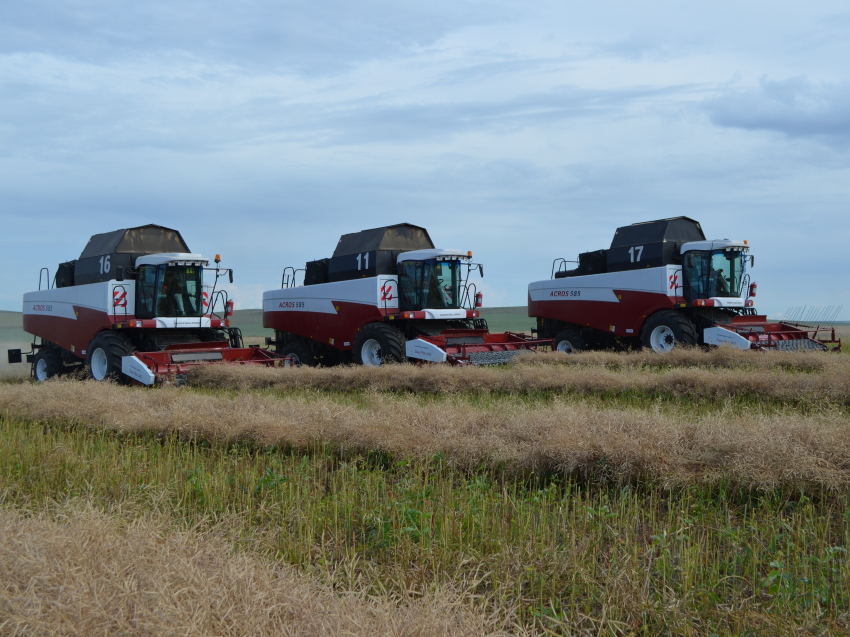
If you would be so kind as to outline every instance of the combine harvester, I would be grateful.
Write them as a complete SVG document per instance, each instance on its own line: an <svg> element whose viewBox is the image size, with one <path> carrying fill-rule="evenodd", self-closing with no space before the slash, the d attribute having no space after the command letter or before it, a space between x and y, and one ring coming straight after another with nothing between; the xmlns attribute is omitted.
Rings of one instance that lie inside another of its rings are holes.
<svg viewBox="0 0 850 637"><path fill-rule="evenodd" d="M833 328L822 328L803 323L769 321L766 316L757 314L753 304L757 287L748 274L754 263L747 241L727 240L707 240L698 222L685 216L623 226L616 231L609 249L579 254L576 269L567 269L565 258L553 262L551 279L530 283L528 315L536 318L538 335L553 339L556 350L569 352L590 349L606 349L641 344L657 352L669 352L679 345L728 345L744 350L840 350L841 344Z"/></svg>
<svg viewBox="0 0 850 637"><path fill-rule="evenodd" d="M262 349L242 347L241 331L228 325L232 304L225 291L215 289L219 277L227 275L232 283L232 270L218 268L220 259L216 254L214 269L205 269L209 261L199 254L192 254L178 231L155 225L147 225L92 236L79 259L59 264L52 286L48 272L46 289L42 289L42 277L47 269L40 271L39 290L24 294L23 313L24 330L38 338L27 358L35 378L41 381L77 370L85 365L91 378L98 380L113 379L126 383L156 384L181 384L185 373L194 366L213 363L276 365L278 357ZM22 363L22 350L8 350L9 363ZM204 273L213 275L212 285L204 286Z"/></svg>
<svg viewBox="0 0 850 637"><path fill-rule="evenodd" d="M482 295L469 280L470 272L477 271L483 277L483 265L471 263L473 253L436 248L424 228L407 223L342 235L332 257L307 263L304 270L285 268L281 289L265 292L263 298L263 325L275 329L275 338L267 340L283 356L290 357L300 364L328 366L348 361L371 366L393 361L447 362L454 365L473 364L479 365L504 363L519 353L552 343L509 332L491 334L484 319L480 318ZM296 286L294 278L303 271L304 286Z"/></svg>

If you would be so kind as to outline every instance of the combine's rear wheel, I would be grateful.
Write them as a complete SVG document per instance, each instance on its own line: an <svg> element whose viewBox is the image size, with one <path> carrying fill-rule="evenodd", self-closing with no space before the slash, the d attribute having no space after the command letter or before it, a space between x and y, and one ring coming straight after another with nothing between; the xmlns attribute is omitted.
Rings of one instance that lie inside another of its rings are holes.
<svg viewBox="0 0 850 637"><path fill-rule="evenodd" d="M401 362L406 360L404 338L400 332L393 327L379 323L372 323L363 328L358 334L354 341L353 352L355 363L370 366L376 366L386 362Z"/></svg>
<svg viewBox="0 0 850 637"><path fill-rule="evenodd" d="M316 363L313 352L308 343L301 341L293 341L285 346L279 353L283 356L288 356L292 358L292 362L295 366L299 367L303 365L308 366L315 366Z"/></svg>
<svg viewBox="0 0 850 637"><path fill-rule="evenodd" d="M90 378L100 381L112 379L124 383L128 382L127 377L122 374L122 357L131 355L135 350L130 341L123 336L111 331L105 331L97 335L92 341L89 346L86 363Z"/></svg>
<svg viewBox="0 0 850 637"><path fill-rule="evenodd" d="M47 346L40 349L34 358L33 365L33 377L39 381L44 381L52 377L63 374L65 370L61 355L55 348Z"/></svg>
<svg viewBox="0 0 850 637"><path fill-rule="evenodd" d="M560 351L570 354L587 349L584 339L578 330L571 329L567 329L561 331L555 336L553 346L554 351Z"/></svg>
<svg viewBox="0 0 850 637"><path fill-rule="evenodd" d="M641 341L643 345L658 353L665 353L671 351L678 346L696 344L696 327L687 317L677 311L663 310L652 315L646 322L641 332Z"/></svg>

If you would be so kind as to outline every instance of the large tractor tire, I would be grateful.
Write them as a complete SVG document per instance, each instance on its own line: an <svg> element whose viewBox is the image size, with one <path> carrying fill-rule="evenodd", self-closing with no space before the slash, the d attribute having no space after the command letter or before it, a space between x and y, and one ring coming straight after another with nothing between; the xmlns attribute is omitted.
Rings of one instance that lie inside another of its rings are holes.
<svg viewBox="0 0 850 637"><path fill-rule="evenodd" d="M587 348L586 342L579 331L574 329L566 329L557 333L553 340L553 350L563 352L570 354L586 350Z"/></svg>
<svg viewBox="0 0 850 637"><path fill-rule="evenodd" d="M306 366L315 366L316 363L313 351L308 343L301 341L293 341L282 348L279 353L283 356L288 356L292 358L292 364L297 367Z"/></svg>
<svg viewBox="0 0 850 637"><path fill-rule="evenodd" d="M641 344L657 353L665 353L671 351L677 347L695 345L697 341L697 331L693 322L681 313L670 310L662 310L649 317L641 332Z"/></svg>
<svg viewBox="0 0 850 637"><path fill-rule="evenodd" d="M131 355L135 350L129 339L112 331L104 331L97 335L90 343L87 354L86 366L90 378L100 381L105 380L114 380L124 383L129 383L129 379L122 373L122 357Z"/></svg>
<svg viewBox="0 0 850 637"><path fill-rule="evenodd" d="M58 350L51 346L47 346L40 349L34 358L32 372L33 378L41 382L51 378L65 373L65 368L61 354Z"/></svg>
<svg viewBox="0 0 850 637"><path fill-rule="evenodd" d="M402 362L406 360L404 336L394 327L380 323L372 323L361 329L354 341L353 354L354 363L369 366L376 366L388 362Z"/></svg>

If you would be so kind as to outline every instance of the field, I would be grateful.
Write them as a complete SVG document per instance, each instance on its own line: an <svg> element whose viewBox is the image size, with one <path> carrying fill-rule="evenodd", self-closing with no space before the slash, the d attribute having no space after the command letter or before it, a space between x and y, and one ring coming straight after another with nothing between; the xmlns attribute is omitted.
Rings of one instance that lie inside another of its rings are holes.
<svg viewBox="0 0 850 637"><path fill-rule="evenodd" d="M510 366L490 368L413 367L237 370L208 367L185 388L150 390L72 380L36 384L12 378L0 384L0 633L13 634L243 635L247 634L540 635L836 635L850 632L850 357L827 354L771 354L692 350L662 357L644 353L527 356Z"/></svg>

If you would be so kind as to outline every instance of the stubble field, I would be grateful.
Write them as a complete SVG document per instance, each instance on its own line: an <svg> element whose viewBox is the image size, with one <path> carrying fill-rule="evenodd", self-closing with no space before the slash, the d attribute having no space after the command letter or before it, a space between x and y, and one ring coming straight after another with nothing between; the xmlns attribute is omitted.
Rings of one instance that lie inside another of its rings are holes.
<svg viewBox="0 0 850 637"><path fill-rule="evenodd" d="M34 384L12 378L0 385L0 596L0 634L314 634L829 635L850 633L850 357L825 354L768 354L694 350L663 357L642 353L531 356L500 368L414 367L307 369L204 369L187 388L150 390L71 380Z"/></svg>

